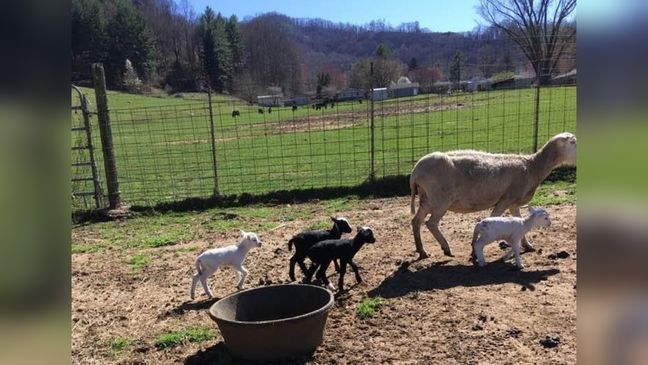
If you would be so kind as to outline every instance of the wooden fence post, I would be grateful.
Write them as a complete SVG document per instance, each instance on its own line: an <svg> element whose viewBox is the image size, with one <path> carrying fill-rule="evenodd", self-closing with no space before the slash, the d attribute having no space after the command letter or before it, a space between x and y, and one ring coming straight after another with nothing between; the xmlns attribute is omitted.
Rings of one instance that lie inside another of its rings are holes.
<svg viewBox="0 0 648 365"><path fill-rule="evenodd" d="M104 69L101 63L93 63L92 67L93 81L95 92L100 136L106 177L109 205L110 210L120 207L121 202L118 177L114 152L112 134L106 89L106 83Z"/></svg>

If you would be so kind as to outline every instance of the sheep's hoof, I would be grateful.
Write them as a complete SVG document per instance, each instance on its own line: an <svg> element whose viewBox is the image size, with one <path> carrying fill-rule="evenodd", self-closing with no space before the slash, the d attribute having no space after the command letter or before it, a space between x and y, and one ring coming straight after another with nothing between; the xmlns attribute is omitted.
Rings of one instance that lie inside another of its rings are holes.
<svg viewBox="0 0 648 365"><path fill-rule="evenodd" d="M522 245L524 249L525 252L535 252L536 250L536 248L529 242L528 241L525 245L524 242Z"/></svg>
<svg viewBox="0 0 648 365"><path fill-rule="evenodd" d="M420 252L419 253L419 260L421 260L431 257L424 251Z"/></svg>
<svg viewBox="0 0 648 365"><path fill-rule="evenodd" d="M454 255L450 252L452 251L444 251L444 255L450 257L454 257Z"/></svg>

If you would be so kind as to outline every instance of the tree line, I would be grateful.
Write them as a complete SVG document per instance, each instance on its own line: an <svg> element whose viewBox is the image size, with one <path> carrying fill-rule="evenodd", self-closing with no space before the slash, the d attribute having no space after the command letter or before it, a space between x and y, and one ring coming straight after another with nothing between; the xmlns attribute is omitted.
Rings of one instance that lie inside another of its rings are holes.
<svg viewBox="0 0 648 365"><path fill-rule="evenodd" d="M272 12L240 21L234 16L225 19L216 9L207 8L197 15L187 0L72 0L72 67L73 81L90 80L90 63L103 62L110 88L129 88L133 85L145 85L168 89L169 91L200 90L209 84L215 91L233 93L251 100L258 94L280 92L290 95L312 92L320 96L345 87L365 88L386 86L404 75L426 87L440 81L478 77L487 78L502 72L530 73L540 69L546 73L566 72L575 67L575 46L557 35L552 38L553 59L540 65L533 63L515 35L526 35L508 19L499 19L500 13L483 13L491 24L463 33L435 33L421 28L417 22L407 23L394 27L380 20L364 25L335 23L319 19L296 19ZM551 27L556 35L575 33L575 24L560 19L563 24ZM536 38L528 38L534 40L535 52L539 55L545 45ZM496 0L502 2L517 0Z"/></svg>

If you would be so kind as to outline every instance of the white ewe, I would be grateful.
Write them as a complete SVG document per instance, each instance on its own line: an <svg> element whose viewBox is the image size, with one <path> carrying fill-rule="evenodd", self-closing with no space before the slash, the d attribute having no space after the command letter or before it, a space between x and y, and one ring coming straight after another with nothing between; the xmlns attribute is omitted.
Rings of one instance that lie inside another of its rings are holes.
<svg viewBox="0 0 648 365"><path fill-rule="evenodd" d="M527 204L532 199L537 188L555 167L565 163L574 164L576 160L576 137L570 133L562 133L553 137L536 153L529 155L505 154L494 154L476 151L455 151L446 153L434 152L423 157L415 164L410 178L411 198L411 210L414 215L415 196L418 194L420 198L419 208L412 220L412 226L416 248L420 258L428 257L423 247L420 234L420 227L428 214L431 215L426 225L440 245L445 255L452 256L448 242L438 228L438 223L448 210L461 213L473 212L493 208L491 216L500 216L507 209L515 216L520 217L519 207ZM532 250L533 246L524 237L521 244L527 249Z"/></svg>
<svg viewBox="0 0 648 365"><path fill-rule="evenodd" d="M237 271L238 280L237 287L240 290L249 271L242 265L249 250L254 247L260 247L262 243L255 233L241 231L241 241L237 244L219 248L209 249L198 256L195 262L197 273L192 278L192 282L190 295L193 300L195 296L195 288L198 281L200 281L206 294L212 299L213 295L207 283L207 278L213 274L220 266L229 266L233 268Z"/></svg>

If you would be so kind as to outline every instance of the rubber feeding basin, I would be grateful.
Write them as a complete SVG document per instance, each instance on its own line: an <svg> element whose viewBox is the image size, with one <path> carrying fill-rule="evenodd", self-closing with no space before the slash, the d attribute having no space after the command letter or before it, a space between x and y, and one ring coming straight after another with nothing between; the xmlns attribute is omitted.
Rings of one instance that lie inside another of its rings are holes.
<svg viewBox="0 0 648 365"><path fill-rule="evenodd" d="M210 316L218 325L226 346L234 356L247 360L260 361L269 361L311 353L322 343L328 312L334 302L333 294L322 287L299 284L281 284L250 289L238 292L221 299L212 305L209 311Z"/></svg>

